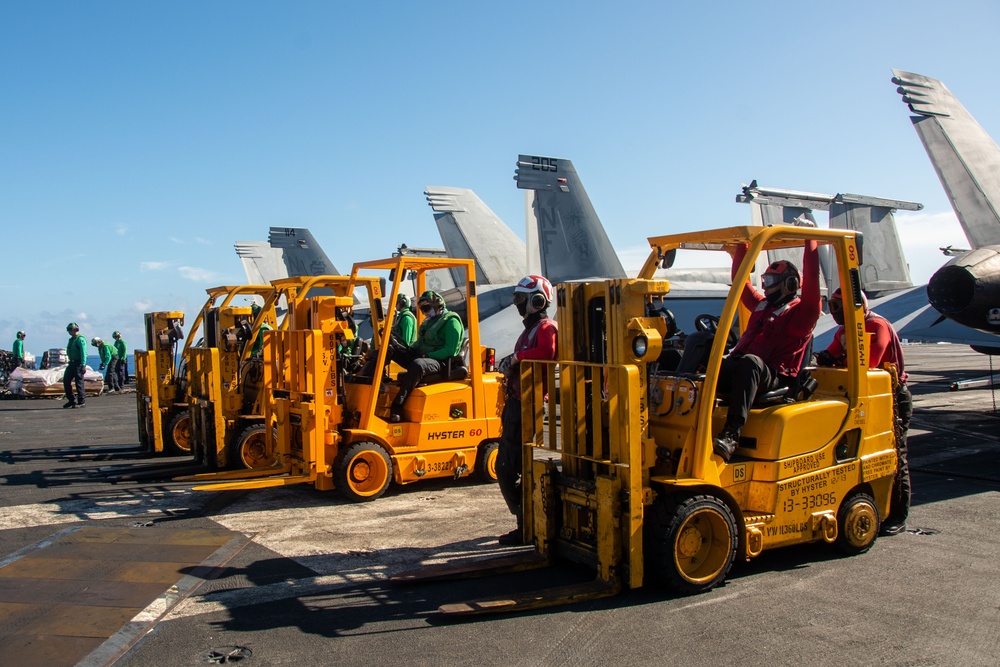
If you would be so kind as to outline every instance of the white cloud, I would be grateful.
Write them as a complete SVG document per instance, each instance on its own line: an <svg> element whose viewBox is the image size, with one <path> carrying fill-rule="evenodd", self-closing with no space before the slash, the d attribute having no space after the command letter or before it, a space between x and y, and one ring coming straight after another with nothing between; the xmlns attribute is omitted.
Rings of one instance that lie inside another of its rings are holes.
<svg viewBox="0 0 1000 667"><path fill-rule="evenodd" d="M82 322L83 322L88 320L88 316L86 312L79 312L76 317L77 321Z"/></svg>
<svg viewBox="0 0 1000 667"><path fill-rule="evenodd" d="M219 273L206 269L196 267L182 266L177 269L183 278L198 282L215 282L219 280Z"/></svg>
<svg viewBox="0 0 1000 667"><path fill-rule="evenodd" d="M203 237L195 237L195 241L200 244L209 246L213 245L212 241Z"/></svg>
<svg viewBox="0 0 1000 667"><path fill-rule="evenodd" d="M153 304L152 300L146 299L147 300L135 301L133 304L133 308L138 312L144 313L150 310Z"/></svg>
<svg viewBox="0 0 1000 667"><path fill-rule="evenodd" d="M116 229L116 233L120 236L125 236L128 230L127 226L123 224L119 224Z"/></svg>
<svg viewBox="0 0 1000 667"><path fill-rule="evenodd" d="M167 239L176 244L183 244L184 242L183 240L177 237L171 236Z"/></svg>
<svg viewBox="0 0 1000 667"><path fill-rule="evenodd" d="M147 262L140 262L140 269L143 271L154 271L163 270L170 267L170 262L154 261L149 261Z"/></svg>

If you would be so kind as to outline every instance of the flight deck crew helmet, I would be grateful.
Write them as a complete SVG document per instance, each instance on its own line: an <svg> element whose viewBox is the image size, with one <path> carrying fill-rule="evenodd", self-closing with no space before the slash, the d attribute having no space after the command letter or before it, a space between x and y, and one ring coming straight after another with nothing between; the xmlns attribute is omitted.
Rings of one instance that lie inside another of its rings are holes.
<svg viewBox="0 0 1000 667"><path fill-rule="evenodd" d="M98 347L104 344L103 340L99 337L95 337L91 339L91 344Z"/></svg>
<svg viewBox="0 0 1000 667"><path fill-rule="evenodd" d="M118 331L114 331L113 333L113 337L114 339L118 339L121 338L121 333Z"/></svg>
<svg viewBox="0 0 1000 667"><path fill-rule="evenodd" d="M426 315L432 314L436 315L443 311L445 306L444 300L442 296L436 292L432 291L425 291L420 296L418 300L418 308Z"/></svg>
<svg viewBox="0 0 1000 667"><path fill-rule="evenodd" d="M23 331L18 331L16 335L17 339L23 340L26 336L25 332Z"/></svg>
<svg viewBox="0 0 1000 667"><path fill-rule="evenodd" d="M828 305L831 315L835 322L839 325L844 325L843 305L843 301L841 288L837 288L829 298ZM867 314L868 308L868 300L864 292L861 292L863 309Z"/></svg>
<svg viewBox="0 0 1000 667"><path fill-rule="evenodd" d="M66 328L67 332L72 333L78 332L79 330L78 324L74 322L70 322L67 326Z"/></svg>
<svg viewBox="0 0 1000 667"><path fill-rule="evenodd" d="M788 300L797 293L801 282L799 270L793 263L786 260L777 260L769 265L762 275L761 281L768 303L775 306Z"/></svg>
<svg viewBox="0 0 1000 667"><path fill-rule="evenodd" d="M528 275L521 279L514 289L513 301L522 317L544 310L555 299L555 291L550 281L540 275Z"/></svg>
<svg viewBox="0 0 1000 667"><path fill-rule="evenodd" d="M400 293L397 298L396 303L396 309L401 310L408 309L410 305L410 301L409 297L405 294Z"/></svg>

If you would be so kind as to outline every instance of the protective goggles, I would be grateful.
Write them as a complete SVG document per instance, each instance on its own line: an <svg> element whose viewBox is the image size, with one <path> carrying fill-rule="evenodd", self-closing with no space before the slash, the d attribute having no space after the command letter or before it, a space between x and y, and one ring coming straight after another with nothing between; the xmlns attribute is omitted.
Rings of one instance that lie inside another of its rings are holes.
<svg viewBox="0 0 1000 667"><path fill-rule="evenodd" d="M831 313L840 313L843 309L843 302L841 298L838 298L829 300L828 305L829 309Z"/></svg>
<svg viewBox="0 0 1000 667"><path fill-rule="evenodd" d="M428 313L434 310L434 305L429 302L421 302L418 307L422 313Z"/></svg>
<svg viewBox="0 0 1000 667"><path fill-rule="evenodd" d="M761 283L764 288L769 288L777 286L787 278L787 275L783 275L775 273L764 273L761 278Z"/></svg>
<svg viewBox="0 0 1000 667"><path fill-rule="evenodd" d="M528 294L521 292L515 292L513 295L513 304L518 305L522 304L526 302L528 298Z"/></svg>

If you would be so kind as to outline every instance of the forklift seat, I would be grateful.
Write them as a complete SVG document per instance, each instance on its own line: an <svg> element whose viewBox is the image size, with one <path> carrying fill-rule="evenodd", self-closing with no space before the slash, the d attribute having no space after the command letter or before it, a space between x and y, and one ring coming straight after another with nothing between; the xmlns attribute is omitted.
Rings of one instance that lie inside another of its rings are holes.
<svg viewBox="0 0 1000 667"><path fill-rule="evenodd" d="M750 407L761 407L778 404L805 401L810 398L818 386L818 381L810 376L814 367L806 367L801 369L796 377L782 386L771 391L758 394Z"/></svg>
<svg viewBox="0 0 1000 667"><path fill-rule="evenodd" d="M818 385L818 381L811 377L811 371L816 368L808 366L812 358L813 340L811 334L804 353L798 374L795 378L785 382L779 387L771 391L757 394L754 398L751 407L761 407L783 403L791 403L808 400L815 391Z"/></svg>

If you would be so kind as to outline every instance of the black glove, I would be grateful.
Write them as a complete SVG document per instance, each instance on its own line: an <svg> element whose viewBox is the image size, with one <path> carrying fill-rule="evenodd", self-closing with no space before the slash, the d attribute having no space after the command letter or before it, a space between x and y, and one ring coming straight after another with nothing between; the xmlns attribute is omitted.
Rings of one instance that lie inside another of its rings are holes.
<svg viewBox="0 0 1000 667"><path fill-rule="evenodd" d="M393 334L388 338L387 345L388 349L390 352L397 352L405 349L408 347L397 335Z"/></svg>
<svg viewBox="0 0 1000 667"><path fill-rule="evenodd" d="M99 367L99 370L104 370L105 368L105 364L101 363Z"/></svg>
<svg viewBox="0 0 1000 667"><path fill-rule="evenodd" d="M826 350L824 350L815 355L816 365L821 366L835 366L837 361L835 357L831 353Z"/></svg>
<svg viewBox="0 0 1000 667"><path fill-rule="evenodd" d="M516 360L513 354L506 356L502 358L496 368L497 372L498 372L506 376L510 371Z"/></svg>

